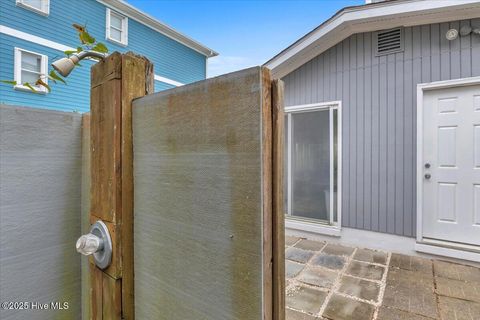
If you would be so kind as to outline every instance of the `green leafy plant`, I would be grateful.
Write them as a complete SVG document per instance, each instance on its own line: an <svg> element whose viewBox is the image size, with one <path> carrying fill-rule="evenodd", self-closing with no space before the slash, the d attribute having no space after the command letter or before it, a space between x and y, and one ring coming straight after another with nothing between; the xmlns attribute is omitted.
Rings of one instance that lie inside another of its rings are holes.
<svg viewBox="0 0 480 320"><path fill-rule="evenodd" d="M86 25L80 25L75 23L71 26L77 31L80 43L76 50L68 50L63 52L68 58L73 54L79 53L86 50L90 50L102 53L108 53L108 49L106 45L100 42L97 42L95 38L90 35L87 30ZM35 87L43 87L49 92L51 92L51 87L47 84L45 80L48 79L52 81L55 85L58 81L64 84L68 84L63 77L58 74L53 69L47 74L41 74L38 80L34 84L26 82L20 84L24 86L31 90L32 92L39 93ZM17 81L13 80L0 80L0 82L14 86L18 85ZM77 63L75 67L80 67L81 65Z"/></svg>

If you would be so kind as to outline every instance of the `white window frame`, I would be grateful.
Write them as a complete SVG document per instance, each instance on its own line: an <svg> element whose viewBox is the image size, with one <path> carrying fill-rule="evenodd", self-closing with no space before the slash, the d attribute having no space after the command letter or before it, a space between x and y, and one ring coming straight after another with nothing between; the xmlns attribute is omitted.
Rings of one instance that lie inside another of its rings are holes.
<svg viewBox="0 0 480 320"><path fill-rule="evenodd" d="M24 0L16 0L16 5L18 6L26 9L32 11L41 15L48 16L49 14L50 4L50 0L42 0L42 9L39 9L32 6L24 2Z"/></svg>
<svg viewBox="0 0 480 320"><path fill-rule="evenodd" d="M285 107L285 114L287 118L288 125L287 140L284 147L287 148L287 172L286 176L287 186L287 211L285 224L287 228L324 234L334 236L340 236L342 216L341 217L342 189L342 114L341 101L332 101L319 103ZM292 138L292 114L319 110L329 110L330 132L330 210L331 214L329 218L330 220L328 224L319 220L318 222L312 219L305 219L297 217L291 215L292 209L292 162L290 149ZM334 194L333 189L334 174L333 165L334 152L333 133L333 110L337 110L337 175L337 221L333 221Z"/></svg>
<svg viewBox="0 0 480 320"><path fill-rule="evenodd" d="M123 46L127 46L128 44L128 17L125 16L117 12L110 9L111 8L106 8L106 38L107 40L112 42ZM121 32L122 37L121 41L112 38L110 33L111 23L111 16L112 14L116 15L122 19L122 30L118 30Z"/></svg>
<svg viewBox="0 0 480 320"><path fill-rule="evenodd" d="M14 89L23 91L32 92L32 90L26 86L24 86L21 77L22 67L21 69L22 61L22 52L33 54L41 57L40 74L46 75L48 70L48 56L35 52L15 47L14 50L14 80L18 83L14 87ZM32 86L37 92L46 94L48 92L46 88L42 86L38 86L31 84ZM48 85L48 77L41 79Z"/></svg>

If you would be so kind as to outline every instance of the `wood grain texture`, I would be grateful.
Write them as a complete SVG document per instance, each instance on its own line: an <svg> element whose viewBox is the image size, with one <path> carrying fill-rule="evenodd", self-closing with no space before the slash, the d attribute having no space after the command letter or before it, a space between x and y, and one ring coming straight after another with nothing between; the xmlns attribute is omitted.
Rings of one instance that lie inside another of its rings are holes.
<svg viewBox="0 0 480 320"><path fill-rule="evenodd" d="M272 198L272 236L273 258L273 293L272 297L273 301L273 319L278 320L285 320L285 226L284 221L285 217L284 204L284 112L284 83L280 80L274 80L272 83Z"/></svg>
<svg viewBox="0 0 480 320"><path fill-rule="evenodd" d="M143 97L134 101L133 115L134 163L134 208L135 214L134 237L136 318L141 319L206 319L210 320L239 319L272 319L272 219L271 96L268 69L253 68Z"/></svg>
<svg viewBox="0 0 480 320"><path fill-rule="evenodd" d="M261 73L262 78L261 82L262 93L261 97L262 101L262 116L261 120L262 132L262 179L263 197L262 201L263 209L263 301L263 320L272 319L273 313L273 269L273 257L272 234L273 223L272 218L272 96L270 71L266 68L262 68Z"/></svg>
<svg viewBox="0 0 480 320"><path fill-rule="evenodd" d="M82 164L81 171L82 175L81 180L81 234L85 234L89 232L90 226L90 174L91 176L90 163L91 159L90 154L90 113L84 113L82 116ZM81 310L83 320L91 319L90 297L91 285L90 264L89 259L82 259L81 264L81 289L82 293L81 297L82 301Z"/></svg>
<svg viewBox="0 0 480 320"><path fill-rule="evenodd" d="M102 310L96 311L97 317L100 313L106 319L134 319L134 297L133 228L133 156L132 133L132 100L144 95L153 89L153 66L146 58L130 53L123 54L113 53L103 61L98 63L92 68L91 111L91 121L90 125L91 135L91 203L90 222L93 223L97 220L102 220L108 227L112 241L113 252L111 265L102 271L103 278L92 277L93 281L102 281ZM92 299L99 298L97 293ZM92 283L93 288L99 283Z"/></svg>

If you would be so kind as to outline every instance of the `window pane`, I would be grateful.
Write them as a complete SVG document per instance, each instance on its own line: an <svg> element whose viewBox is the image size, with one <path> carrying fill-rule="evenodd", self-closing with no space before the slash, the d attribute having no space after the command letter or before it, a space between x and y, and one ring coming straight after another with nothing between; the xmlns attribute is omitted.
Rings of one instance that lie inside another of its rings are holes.
<svg viewBox="0 0 480 320"><path fill-rule="evenodd" d="M111 26L116 28L122 30L122 18L114 14L111 14L110 21Z"/></svg>
<svg viewBox="0 0 480 320"><path fill-rule="evenodd" d="M26 52L21 52L21 58L22 62L21 64L21 68L24 69L36 72L41 72L41 56L40 56Z"/></svg>
<svg viewBox="0 0 480 320"><path fill-rule="evenodd" d="M330 209L329 205L330 193L330 149L329 110L320 110L318 111L292 114L292 183L292 215L295 216L329 221Z"/></svg>
<svg viewBox="0 0 480 320"><path fill-rule="evenodd" d="M338 208L338 153L338 147L339 149L338 140L338 110L334 108L333 113L333 136L334 134L333 140L334 146L333 150L334 156L334 162L333 166L334 176L333 174L334 180L334 185L333 187L334 191L333 204L333 208L334 214L333 221L336 222L338 221L338 214L337 216Z"/></svg>
<svg viewBox="0 0 480 320"><path fill-rule="evenodd" d="M26 71L22 71L21 74L21 80L22 84L26 82L30 83L32 85L36 84L35 83L39 78L39 74Z"/></svg>
<svg viewBox="0 0 480 320"><path fill-rule="evenodd" d="M117 41L122 42L122 38L121 31L115 30L117 29L110 28L110 38Z"/></svg>
<svg viewBox="0 0 480 320"><path fill-rule="evenodd" d="M24 0L22 1L25 5L26 4L39 10L43 10L42 3L45 0Z"/></svg>

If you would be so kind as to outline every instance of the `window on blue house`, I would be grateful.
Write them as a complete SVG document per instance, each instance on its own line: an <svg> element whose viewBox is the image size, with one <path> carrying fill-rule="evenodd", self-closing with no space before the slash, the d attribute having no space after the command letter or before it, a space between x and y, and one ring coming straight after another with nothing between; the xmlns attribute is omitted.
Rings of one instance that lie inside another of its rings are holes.
<svg viewBox="0 0 480 320"><path fill-rule="evenodd" d="M49 0L16 0L17 5L43 15L48 15L49 13Z"/></svg>
<svg viewBox="0 0 480 320"><path fill-rule="evenodd" d="M48 62L48 56L37 53L18 48L15 48L14 65L14 80L18 83L13 87L16 89L31 92L30 88L29 88L21 84L27 82L34 87L36 91L46 93L46 88L42 86L34 86L35 82L43 75L47 74ZM48 79L44 77L41 79L46 83L48 83Z"/></svg>
<svg viewBox="0 0 480 320"><path fill-rule="evenodd" d="M108 8L107 7L106 18L106 39L123 45L128 45L128 18L115 12Z"/></svg>

